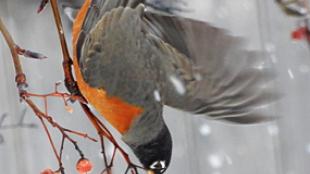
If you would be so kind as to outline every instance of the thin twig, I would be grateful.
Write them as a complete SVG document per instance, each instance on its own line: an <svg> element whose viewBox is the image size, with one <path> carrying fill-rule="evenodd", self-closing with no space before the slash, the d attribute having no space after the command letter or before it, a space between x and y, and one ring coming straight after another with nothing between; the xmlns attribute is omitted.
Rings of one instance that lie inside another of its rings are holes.
<svg viewBox="0 0 310 174"><path fill-rule="evenodd" d="M77 86L72 73L72 60L69 53L67 44L65 38L65 36L61 20L60 13L59 13L57 0L50 0L57 29L58 35L60 40L63 56L63 68L65 79L65 84L68 90L71 94L75 95L80 94ZM83 97L82 94L81 97Z"/></svg>
<svg viewBox="0 0 310 174"><path fill-rule="evenodd" d="M108 162L106 153L105 149L104 138L103 136L100 136L100 141L102 153L104 160L104 162L105 168L109 168L111 166L108 166ZM108 174L110 174L109 170L108 172L107 170Z"/></svg>
<svg viewBox="0 0 310 174"><path fill-rule="evenodd" d="M22 67L18 54L15 49L16 44L15 43L10 34L6 28L0 16L0 30L5 39L6 42L10 49L14 65L16 75L15 80L20 93L28 86L26 81L26 77L23 71Z"/></svg>
<svg viewBox="0 0 310 174"><path fill-rule="evenodd" d="M6 40L8 46L9 46L12 56L12 57L14 64L15 71L17 75L20 74L24 74L22 68L19 58L19 57L16 51L15 50L15 45L16 45L7 29L6 28L1 18L0 19L0 31L1 31L3 35L5 40Z"/></svg>

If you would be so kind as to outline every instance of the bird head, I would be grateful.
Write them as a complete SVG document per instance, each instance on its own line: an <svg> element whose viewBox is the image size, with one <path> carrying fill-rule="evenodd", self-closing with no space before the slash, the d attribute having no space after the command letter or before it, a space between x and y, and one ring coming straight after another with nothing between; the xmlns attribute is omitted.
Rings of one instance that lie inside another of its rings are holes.
<svg viewBox="0 0 310 174"><path fill-rule="evenodd" d="M140 144L129 144L134 153L142 164L144 168L148 171L148 174L160 174L164 173L167 169L170 163L172 151L172 140L171 135L166 125L164 125L160 132L150 141L146 143Z"/></svg>

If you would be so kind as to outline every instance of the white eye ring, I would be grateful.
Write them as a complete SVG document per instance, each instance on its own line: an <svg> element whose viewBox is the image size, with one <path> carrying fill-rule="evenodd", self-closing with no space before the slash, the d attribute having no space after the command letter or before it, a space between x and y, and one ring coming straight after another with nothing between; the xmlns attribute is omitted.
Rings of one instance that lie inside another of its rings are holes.
<svg viewBox="0 0 310 174"><path fill-rule="evenodd" d="M166 168L166 164L165 161L156 161L149 167L152 169L165 169Z"/></svg>

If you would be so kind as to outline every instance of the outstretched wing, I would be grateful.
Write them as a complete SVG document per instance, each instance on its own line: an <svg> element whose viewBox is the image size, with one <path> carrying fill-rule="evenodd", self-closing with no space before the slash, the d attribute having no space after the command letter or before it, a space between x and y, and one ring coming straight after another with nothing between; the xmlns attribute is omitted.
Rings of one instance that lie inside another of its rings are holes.
<svg viewBox="0 0 310 174"><path fill-rule="evenodd" d="M228 34L225 30L218 28L206 23L180 17L164 15L159 13L145 12L144 19L148 31L152 31L153 37L159 44L158 48L167 54L167 58L163 60L168 64L166 67L166 81L161 92L165 104L180 109L197 114L206 114L210 117L218 119L225 119L233 122L244 123L249 123L261 121L267 119L261 114L255 112L256 108L275 100L278 96L270 88L266 88L266 84L272 79L274 79L274 75L271 70L260 66L264 57L263 53L252 51L246 51L243 47L243 42L241 38L235 37Z"/></svg>

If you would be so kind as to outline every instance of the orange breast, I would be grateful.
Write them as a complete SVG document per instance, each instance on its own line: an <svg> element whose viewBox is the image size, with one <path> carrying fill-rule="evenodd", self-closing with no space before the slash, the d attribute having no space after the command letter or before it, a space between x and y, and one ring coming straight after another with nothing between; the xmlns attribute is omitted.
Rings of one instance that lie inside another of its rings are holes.
<svg viewBox="0 0 310 174"><path fill-rule="evenodd" d="M138 117L143 111L143 109L137 106L128 103L117 97L112 97L107 95L106 91L99 89L90 87L84 80L81 73L78 63L77 56L76 43L84 20L89 6L90 6L91 0L85 0L84 4L78 14L73 26L73 59L74 69L78 86L81 92L91 105L93 105L98 112L106 118L106 120L122 134L126 133L130 126L134 118Z"/></svg>

